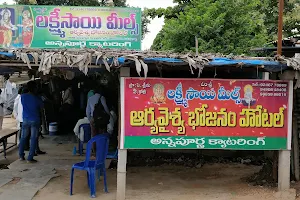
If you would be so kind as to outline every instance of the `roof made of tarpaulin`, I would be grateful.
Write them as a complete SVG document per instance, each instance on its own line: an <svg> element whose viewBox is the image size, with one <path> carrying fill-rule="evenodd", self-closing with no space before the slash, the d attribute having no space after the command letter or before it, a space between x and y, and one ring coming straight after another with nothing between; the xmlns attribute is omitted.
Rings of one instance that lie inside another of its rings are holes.
<svg viewBox="0 0 300 200"><path fill-rule="evenodd" d="M44 74L49 73L52 66L57 65L64 65L68 67L77 67L86 74L88 69L92 64L94 69L98 65L104 65L108 71L112 67L126 66L133 63L136 65L136 69L139 75L142 69L147 73L148 71L148 64L156 63L168 65L183 66L190 66L191 70L197 70L202 71L204 67L216 67L237 66L252 68L250 67L256 68L259 66L266 71L273 72L279 72L287 69L288 65L283 60L279 62L274 58L261 58L238 56L224 56L220 54L201 54L198 56L192 53L186 54L178 54L166 52L158 52L146 51L142 52L122 50L118 51L114 50L101 49L97 50L86 49L72 50L32 50L21 50L0 51L0 56L8 58L11 60L21 60L30 68L35 65L38 65L40 71L44 72ZM5 62L1 61L0 66L4 66L9 65ZM10 66L14 65L10 61Z"/></svg>

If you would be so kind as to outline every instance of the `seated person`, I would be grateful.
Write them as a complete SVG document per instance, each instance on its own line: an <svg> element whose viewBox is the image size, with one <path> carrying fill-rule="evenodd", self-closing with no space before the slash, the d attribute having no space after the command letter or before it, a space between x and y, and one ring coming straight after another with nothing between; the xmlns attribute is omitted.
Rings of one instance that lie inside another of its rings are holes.
<svg viewBox="0 0 300 200"><path fill-rule="evenodd" d="M84 141L84 131L82 127L81 130L79 130L80 126L84 124L90 124L90 122L87 117L83 117L85 118L78 120L78 121L74 129L74 132L78 139L80 139L80 141Z"/></svg>
<svg viewBox="0 0 300 200"><path fill-rule="evenodd" d="M111 135L113 134L114 130L115 127L114 127L117 120L117 116L115 112L113 111L115 110L111 110L110 113L110 117L109 124L107 126L107 132Z"/></svg>

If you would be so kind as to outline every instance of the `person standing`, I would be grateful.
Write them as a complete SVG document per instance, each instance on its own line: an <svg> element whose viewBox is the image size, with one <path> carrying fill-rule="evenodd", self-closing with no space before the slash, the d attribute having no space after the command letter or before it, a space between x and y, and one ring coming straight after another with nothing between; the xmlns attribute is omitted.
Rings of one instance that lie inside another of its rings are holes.
<svg viewBox="0 0 300 200"><path fill-rule="evenodd" d="M64 91L63 90L62 99L62 105L66 104L72 106L73 106L74 102L74 98L72 92L73 94L72 89L73 88L69 87Z"/></svg>
<svg viewBox="0 0 300 200"><path fill-rule="evenodd" d="M21 140L22 131L23 115L23 109L21 101L21 95L28 92L25 88L20 88L18 92L18 94L15 100L14 105L13 114L18 124L17 127L20 128L19 133L19 139ZM25 142L24 148L25 150L29 150L29 138L26 138L26 144Z"/></svg>
<svg viewBox="0 0 300 200"><path fill-rule="evenodd" d="M17 120L18 124L19 125L17 125L19 129L20 125L19 127L21 121L19 121L18 116L19 110L18 112L19 103L20 101L23 88L21 88L18 90L18 94L16 98L15 98L13 110L13 117Z"/></svg>
<svg viewBox="0 0 300 200"><path fill-rule="evenodd" d="M73 126L74 122L73 123L74 113L74 106L73 108L74 103L74 99L72 89L69 85L62 93L62 105L60 109L60 110L59 131L63 134L64 133L68 133L72 131Z"/></svg>
<svg viewBox="0 0 300 200"><path fill-rule="evenodd" d="M21 100L21 95L24 94L28 93L28 90L25 88L21 88L18 93L20 94L16 97L14 105L14 109L13 114L18 123L18 127L20 127L19 136L20 141L21 139L22 132L23 114L23 108ZM41 132L40 130L38 135L37 142L35 157L37 155L42 155L46 153L46 152L41 151L39 147L39 137L41 136ZM30 136L31 134L29 130L29 133L27 137L26 136L26 141L24 146L24 150L27 151L30 149Z"/></svg>
<svg viewBox="0 0 300 200"><path fill-rule="evenodd" d="M43 107L43 103L41 99L36 95L36 89L37 91L36 83L32 81L31 81L27 83L28 94L22 94L21 97L21 101L23 109L23 114L22 133L20 142L19 147L19 156L21 161L25 160L25 158L24 147L26 142L26 138L31 132L30 143L30 149L29 154L27 160L27 162L32 163L38 162L32 157L34 157L36 149L37 144L37 140L39 132L40 125L41 123L40 118L40 114Z"/></svg>
<svg viewBox="0 0 300 200"><path fill-rule="evenodd" d="M101 133L100 129L104 128L103 127L103 125L104 123L106 127L104 132L107 132L107 126L109 122L110 116L110 112L106 103L106 100L104 96L102 95L101 94L100 89L96 89L95 92L95 94L88 99L86 110L86 115L89 121L90 121L91 129L91 133L92 137L93 137ZM104 110L100 111L96 111L99 112L100 112L100 116L96 117L94 116L95 112L95 107L98 103L99 105L99 107ZM95 144L93 147L94 153L95 151ZM102 116L101 115L103 115L103 120L101 120Z"/></svg>

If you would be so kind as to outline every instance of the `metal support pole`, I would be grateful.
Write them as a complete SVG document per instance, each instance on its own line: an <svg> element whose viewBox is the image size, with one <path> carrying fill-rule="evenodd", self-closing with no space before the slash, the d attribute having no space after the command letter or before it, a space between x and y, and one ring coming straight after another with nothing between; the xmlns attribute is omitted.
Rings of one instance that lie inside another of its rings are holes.
<svg viewBox="0 0 300 200"><path fill-rule="evenodd" d="M284 0L279 0L279 8L278 25L278 34L277 51L277 55L282 55L282 41L283 33L282 35L283 29L283 18L284 4Z"/></svg>

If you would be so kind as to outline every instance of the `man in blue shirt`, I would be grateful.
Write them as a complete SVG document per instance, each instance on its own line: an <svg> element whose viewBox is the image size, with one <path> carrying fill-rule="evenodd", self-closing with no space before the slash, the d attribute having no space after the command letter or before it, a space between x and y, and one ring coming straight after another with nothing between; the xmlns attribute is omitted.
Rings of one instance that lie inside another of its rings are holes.
<svg viewBox="0 0 300 200"><path fill-rule="evenodd" d="M37 91L36 83L32 81L31 81L27 83L27 88L29 92L26 94L22 94L21 97L21 101L23 108L23 114L22 133L20 142L19 147L19 154L20 160L25 160L24 146L26 142L26 136L27 138L29 134L31 131L30 144L30 149L27 161L30 163L34 163L38 161L33 159L35 152L37 144L37 140L40 126L41 123L40 118L41 109L43 108L43 104L41 99L36 95L36 89Z"/></svg>

